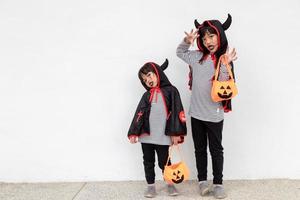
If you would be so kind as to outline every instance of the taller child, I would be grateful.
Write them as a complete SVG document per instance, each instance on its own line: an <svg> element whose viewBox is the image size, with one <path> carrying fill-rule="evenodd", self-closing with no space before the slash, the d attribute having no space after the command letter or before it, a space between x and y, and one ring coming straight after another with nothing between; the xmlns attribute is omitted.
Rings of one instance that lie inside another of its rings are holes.
<svg viewBox="0 0 300 200"><path fill-rule="evenodd" d="M191 117L191 125L195 151L196 163L198 174L199 187L200 195L203 196L209 194L210 186L207 180L207 140L212 159L213 177L213 186L212 190L215 198L225 198L226 194L223 185L223 164L224 160L223 156L222 133L224 117L224 113L231 110L231 101L217 102L213 102L211 96L212 82L216 66L221 55L227 54L229 63L237 59L235 49L229 52L227 39L224 31L228 29L231 23L231 17L228 13L228 18L223 24L217 20L208 20L200 24L195 19L196 30L189 33L185 32L186 36L177 48L177 56L187 63L190 67L191 71L190 77L191 95L191 99L189 113ZM219 80L224 80L229 78L225 65L221 65ZM188 50L195 40L199 50Z"/></svg>

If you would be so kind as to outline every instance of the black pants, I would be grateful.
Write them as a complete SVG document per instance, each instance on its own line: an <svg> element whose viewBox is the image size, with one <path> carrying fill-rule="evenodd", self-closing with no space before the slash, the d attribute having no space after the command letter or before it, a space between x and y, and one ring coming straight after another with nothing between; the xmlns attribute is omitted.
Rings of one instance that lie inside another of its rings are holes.
<svg viewBox="0 0 300 200"><path fill-rule="evenodd" d="M155 183L155 151L156 151L158 159L158 164L160 168L162 171L163 172L165 164L166 164L168 157L168 153L169 145L160 145L143 143L140 145L142 146L143 156L143 160L145 175L146 180L148 184L152 184Z"/></svg>
<svg viewBox="0 0 300 200"><path fill-rule="evenodd" d="M195 149L196 165L198 173L198 180L201 181L207 180L207 140L209 143L209 148L212 159L213 177L213 184L222 184L223 180L223 164L224 160L223 156L222 137L223 121L215 123L213 122L208 122L192 118L191 117L192 133Z"/></svg>

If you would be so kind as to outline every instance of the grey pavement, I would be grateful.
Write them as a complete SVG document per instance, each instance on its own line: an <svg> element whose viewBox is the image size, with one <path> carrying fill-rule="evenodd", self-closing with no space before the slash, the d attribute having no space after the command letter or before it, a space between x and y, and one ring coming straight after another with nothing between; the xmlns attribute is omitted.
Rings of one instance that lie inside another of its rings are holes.
<svg viewBox="0 0 300 200"><path fill-rule="evenodd" d="M144 199L143 194L146 184L144 181L123 181L119 182L109 182L65 183L0 183L0 200L107 200L115 199L124 200L128 199L132 200L137 199ZM228 180L223 182L228 196L225 200L300 200L300 180L280 179L267 179L263 180ZM196 181L188 181L177 185L177 189L181 192L180 196L174 197L168 197L165 183L161 181L157 181L156 186L158 194L155 199L161 200L166 199L182 200L187 199L197 199L210 200L214 199L212 195L201 197L198 193Z"/></svg>

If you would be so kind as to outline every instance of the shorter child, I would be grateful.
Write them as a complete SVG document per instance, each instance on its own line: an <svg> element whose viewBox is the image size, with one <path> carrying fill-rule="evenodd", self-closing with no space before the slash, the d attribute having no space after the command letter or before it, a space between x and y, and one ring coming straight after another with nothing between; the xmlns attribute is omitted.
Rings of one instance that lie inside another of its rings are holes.
<svg viewBox="0 0 300 200"><path fill-rule="evenodd" d="M155 197L157 193L155 187L155 151L157 155L159 168L163 171L167 161L169 152L169 146L173 144L176 145L183 142L184 137L186 134L186 123L183 108L178 90L171 84L163 71L168 67L168 60L166 60L162 66L160 66L152 62L146 63L139 71L138 76L142 84L146 90L139 103L132 122L128 132L128 137L131 143L136 143L137 139L141 144L143 155L143 161L146 180L148 184L144 196L150 198ZM174 185L167 185L169 196L175 196L179 194Z"/></svg>

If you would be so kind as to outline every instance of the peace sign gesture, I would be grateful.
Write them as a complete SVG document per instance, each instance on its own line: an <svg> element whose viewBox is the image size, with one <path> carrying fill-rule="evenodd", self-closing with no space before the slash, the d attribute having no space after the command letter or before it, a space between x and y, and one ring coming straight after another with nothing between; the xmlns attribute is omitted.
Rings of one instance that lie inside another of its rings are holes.
<svg viewBox="0 0 300 200"><path fill-rule="evenodd" d="M193 28L190 33L184 32L186 35L186 37L184 39L185 42L189 44L193 44L196 38L199 37L198 30L197 28L194 32Z"/></svg>

